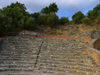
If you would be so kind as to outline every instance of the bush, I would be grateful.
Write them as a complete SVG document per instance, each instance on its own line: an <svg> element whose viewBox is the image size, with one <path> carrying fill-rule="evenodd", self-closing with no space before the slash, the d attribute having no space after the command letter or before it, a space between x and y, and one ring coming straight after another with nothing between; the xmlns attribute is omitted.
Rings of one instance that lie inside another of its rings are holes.
<svg viewBox="0 0 100 75"><path fill-rule="evenodd" d="M85 17L83 13L80 11L79 11L72 16L73 21L77 24L82 23L82 19Z"/></svg>
<svg viewBox="0 0 100 75"><path fill-rule="evenodd" d="M59 24L65 25L64 24L69 22L68 17L67 18L65 17L61 17L61 19L59 19Z"/></svg>
<svg viewBox="0 0 100 75"><path fill-rule="evenodd" d="M97 6L93 8L93 13L96 18L99 17L100 13L100 4L97 5Z"/></svg>
<svg viewBox="0 0 100 75"><path fill-rule="evenodd" d="M87 13L87 17L91 20L93 21L95 18L95 13L94 15L93 10L89 10Z"/></svg>
<svg viewBox="0 0 100 75"><path fill-rule="evenodd" d="M83 18L82 21L82 23L87 24L85 25L89 25L93 23L92 22L91 20L87 18Z"/></svg>
<svg viewBox="0 0 100 75"><path fill-rule="evenodd" d="M4 32L5 34L6 32L11 30L13 26L11 25L12 21L12 20L13 19L9 18L1 13L0 14L0 36L3 36Z"/></svg>
<svg viewBox="0 0 100 75"><path fill-rule="evenodd" d="M55 13L51 13L46 15L47 21L46 19L46 24L51 26L52 27L53 27L58 24L58 20L59 20L57 15Z"/></svg>
<svg viewBox="0 0 100 75"><path fill-rule="evenodd" d="M100 24L100 15L95 21L96 24Z"/></svg>
<svg viewBox="0 0 100 75"><path fill-rule="evenodd" d="M25 27L25 29L31 30L35 29L36 24L33 18L31 17L29 17L26 22Z"/></svg>
<svg viewBox="0 0 100 75"><path fill-rule="evenodd" d="M58 24L58 20L59 20L57 15L54 13L49 13L51 14L43 15L43 14L38 17L38 19L39 25L43 24L44 25L48 25L52 27L55 27L53 26Z"/></svg>
<svg viewBox="0 0 100 75"><path fill-rule="evenodd" d="M38 19L39 25L43 24L44 26L46 22L46 15L42 15L44 14L40 15L39 14Z"/></svg>

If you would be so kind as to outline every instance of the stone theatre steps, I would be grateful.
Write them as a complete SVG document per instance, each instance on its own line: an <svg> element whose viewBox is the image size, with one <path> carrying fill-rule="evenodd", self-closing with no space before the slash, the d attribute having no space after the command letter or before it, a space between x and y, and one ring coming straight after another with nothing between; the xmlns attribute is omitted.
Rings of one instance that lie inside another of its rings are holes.
<svg viewBox="0 0 100 75"><path fill-rule="evenodd" d="M39 45L41 45L41 43L42 39L40 39L28 37L15 38L11 37L12 38L9 38L1 42L0 53L0 75L4 75L2 74L7 75L28 75L33 74L34 68L34 64L35 66L37 56L39 49Z"/></svg>
<svg viewBox="0 0 100 75"><path fill-rule="evenodd" d="M22 36L24 37L19 37L17 38L11 37L4 40L0 43L0 75L100 75L100 70L99 66L97 66L94 60L88 56L86 51L86 47L88 44L89 43L85 43L78 41L74 41L61 39L47 38L42 38L28 37Z"/></svg>
<svg viewBox="0 0 100 75"><path fill-rule="evenodd" d="M79 75L97 75L99 74L99 70L98 67L93 59L92 59L87 55L86 50L87 43L83 43L78 41L73 41L58 39L60 40L56 39L45 39L45 40L42 47L41 46L41 51L40 56L38 60L38 62L36 66L37 66L37 70L34 70L39 72L42 73L46 73L65 75L69 74L70 75L70 74Z"/></svg>

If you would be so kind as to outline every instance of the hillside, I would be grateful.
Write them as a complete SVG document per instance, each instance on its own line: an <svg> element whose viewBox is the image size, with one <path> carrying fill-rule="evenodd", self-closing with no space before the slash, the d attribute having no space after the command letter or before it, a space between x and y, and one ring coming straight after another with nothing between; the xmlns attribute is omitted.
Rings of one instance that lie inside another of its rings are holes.
<svg viewBox="0 0 100 75"><path fill-rule="evenodd" d="M50 28L52 27L42 25L40 26L37 25L36 29L34 30L30 30L38 33L48 34L53 35L65 35L73 37L89 38L91 38L91 32L95 30L96 30L96 31L100 29L100 26L98 25L89 25L81 24L77 25L71 24L73 25L58 25L54 27L56 28ZM12 31L5 33L4 37L5 36L14 35L18 35L19 32L24 31L26 30L19 28L14 28ZM29 29L28 31L30 31Z"/></svg>
<svg viewBox="0 0 100 75"><path fill-rule="evenodd" d="M57 35L64 35L77 37L86 38L90 38L91 35L90 35L92 31L97 30L99 30L100 28L100 26L98 25L89 25L81 24L77 25L71 24L73 25L59 25L54 28L50 29L52 28L45 26L37 26L37 29L34 31L48 34Z"/></svg>

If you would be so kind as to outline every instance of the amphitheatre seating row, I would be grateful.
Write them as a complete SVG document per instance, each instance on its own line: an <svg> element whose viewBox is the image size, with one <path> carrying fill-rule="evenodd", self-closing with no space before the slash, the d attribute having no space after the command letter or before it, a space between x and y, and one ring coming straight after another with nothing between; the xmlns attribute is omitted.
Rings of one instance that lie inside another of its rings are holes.
<svg viewBox="0 0 100 75"><path fill-rule="evenodd" d="M87 47L87 51L88 55L92 57L97 63L99 66L100 64L100 50L99 52L100 48L100 39L88 39L86 38L82 39L84 38L80 38L76 37L78 38L64 36L58 35L60 36L37 36L40 37L55 38L58 38L70 40L80 41L84 42L88 42L89 44ZM26 36L34 36L32 35L23 35Z"/></svg>
<svg viewBox="0 0 100 75"><path fill-rule="evenodd" d="M75 75L73 74L80 75L98 75L99 73L99 68L93 60L89 56L93 57L94 61L95 60L95 56L89 54L92 54L90 47L97 47L97 46L98 44L95 42L97 45L96 45L95 45L93 41L97 41L98 40L91 39L73 38L72 36L72 38L64 36L44 36L38 35L38 36L36 39L34 35L23 35L21 36L11 37L7 37L1 38L1 41L6 40L8 40L3 43L9 43L5 45L7 46L7 49L5 48L3 52L2 50L0 54L2 57L1 59L0 57L0 63L2 59L2 61L7 61L3 64L0 64L0 74L7 74L7 72L12 75L18 75L19 70L20 71L24 71L22 74L22 72L19 74L24 75L33 75L33 72L35 75L42 75L42 73L46 73L47 75L51 74L49 75L67 75L65 74L71 75ZM87 50L86 49L86 45L88 45L88 43L91 43L92 41L92 46L87 46ZM9 53L12 52L14 53L14 56L11 56ZM19 39L22 42L18 42ZM12 46L10 49L9 46L12 45ZM18 50L16 50L17 48L21 48ZM97 59L96 60L96 61L99 66ZM6 50L8 51L8 53L4 53L7 51ZM16 42L18 46L15 45ZM40 73L39 74L35 74L36 73ZM12 62L15 61L16 63ZM11 65L10 66L10 67L7 66ZM39 42L34 42L37 41ZM26 46L28 45L29 47ZM15 50L15 46L16 48ZM23 50L24 48L24 52ZM94 52L93 54L95 54ZM7 54L8 56L6 56ZM7 57L9 56L9 58ZM15 39L12 39L13 38ZM24 38L26 39L23 39ZM59 39L56 39L57 38ZM88 56L87 54L88 53ZM15 67L17 68L14 68Z"/></svg>

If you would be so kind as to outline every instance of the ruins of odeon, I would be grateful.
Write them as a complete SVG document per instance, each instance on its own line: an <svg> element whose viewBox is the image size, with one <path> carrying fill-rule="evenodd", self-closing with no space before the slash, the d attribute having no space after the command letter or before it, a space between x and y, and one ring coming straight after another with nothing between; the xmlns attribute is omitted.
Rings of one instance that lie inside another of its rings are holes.
<svg viewBox="0 0 100 75"><path fill-rule="evenodd" d="M36 37L34 36L34 32L23 31L19 33L20 34L16 36L12 36L2 37L0 40L0 75L100 75L100 41L99 39L83 38L79 37L75 37L60 35L49 35L40 33L40 35L38 32L38 37Z"/></svg>

